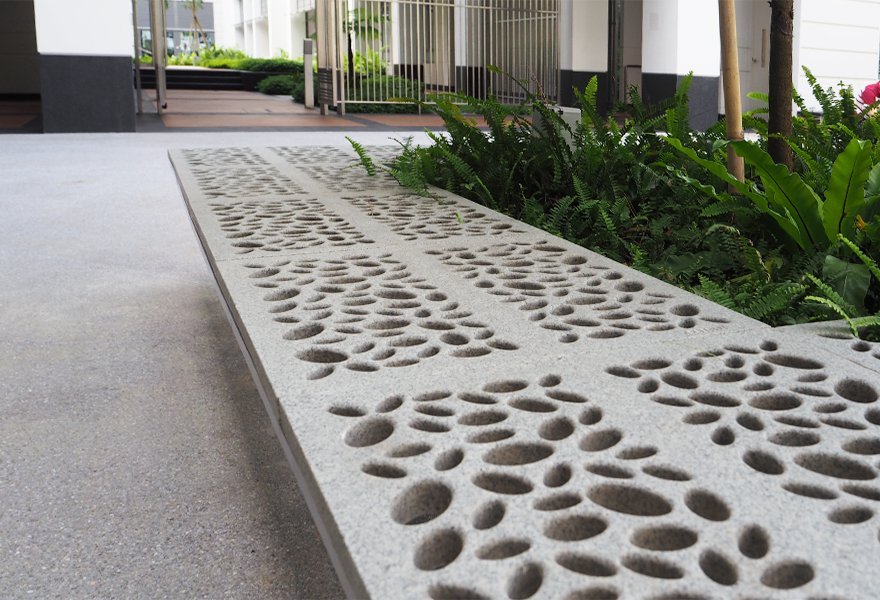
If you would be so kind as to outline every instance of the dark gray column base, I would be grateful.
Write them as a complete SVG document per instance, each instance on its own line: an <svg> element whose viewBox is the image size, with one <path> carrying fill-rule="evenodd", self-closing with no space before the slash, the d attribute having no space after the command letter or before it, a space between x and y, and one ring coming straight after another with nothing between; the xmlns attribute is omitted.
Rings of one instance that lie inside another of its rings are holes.
<svg viewBox="0 0 880 600"><path fill-rule="evenodd" d="M596 76L598 80L597 107L601 114L607 114L609 107L609 76L608 72L594 72L582 71L560 70L560 82L559 103L561 106L574 107L580 107L579 103L574 93L573 88L583 91L586 86L592 77Z"/></svg>
<svg viewBox="0 0 880 600"><path fill-rule="evenodd" d="M41 94L44 130L47 133L99 132L135 132L135 103L132 79L132 58L123 56L50 55L40 55L41 79Z"/></svg>
<svg viewBox="0 0 880 600"><path fill-rule="evenodd" d="M703 131L718 121L719 83L719 77L695 76L688 93L689 101L689 118L691 126L697 130ZM642 96L645 103L650 104L656 104L674 96L675 91L686 75L672 74L642 73Z"/></svg>

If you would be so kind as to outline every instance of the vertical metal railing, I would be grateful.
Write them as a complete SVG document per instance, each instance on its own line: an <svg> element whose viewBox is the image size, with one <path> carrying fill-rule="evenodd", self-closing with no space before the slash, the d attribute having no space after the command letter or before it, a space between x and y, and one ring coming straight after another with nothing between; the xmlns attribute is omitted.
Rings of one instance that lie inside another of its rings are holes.
<svg viewBox="0 0 880 600"><path fill-rule="evenodd" d="M334 37L337 54L332 61L336 66L336 103L343 112L346 104L394 103L406 97L428 102L428 95L435 92L454 92L482 98L491 95L503 102L514 103L521 101L527 93L538 93L550 101L557 100L559 89L559 45L558 26L559 0L328 0L335 22L326 24L319 32Z"/></svg>

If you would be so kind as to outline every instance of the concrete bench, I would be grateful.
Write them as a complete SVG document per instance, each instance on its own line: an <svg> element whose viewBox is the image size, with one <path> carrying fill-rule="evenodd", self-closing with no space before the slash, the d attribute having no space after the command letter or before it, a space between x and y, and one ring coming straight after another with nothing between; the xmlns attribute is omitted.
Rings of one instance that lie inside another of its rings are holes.
<svg viewBox="0 0 880 600"><path fill-rule="evenodd" d="M836 327L771 328L442 190L433 198L415 197L386 176L367 177L347 147L197 149L171 153L193 223L270 416L342 581L350 597L397 598L837 597L870 599L880 588L880 483L880 347L850 339Z"/></svg>

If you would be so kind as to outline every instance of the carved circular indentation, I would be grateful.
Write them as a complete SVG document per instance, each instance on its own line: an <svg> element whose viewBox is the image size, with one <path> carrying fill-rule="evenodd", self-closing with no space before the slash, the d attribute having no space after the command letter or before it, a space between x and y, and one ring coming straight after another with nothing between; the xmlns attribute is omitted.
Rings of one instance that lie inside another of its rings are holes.
<svg viewBox="0 0 880 600"><path fill-rule="evenodd" d="M479 593L469 588L451 585L441 584L434 584L428 588L428 594L431 600L489 600L489 597Z"/></svg>
<svg viewBox="0 0 880 600"><path fill-rule="evenodd" d="M855 403L874 403L878 398L878 392L869 384L863 381L855 379L848 378L842 380L836 384L834 390L840 396Z"/></svg>
<svg viewBox="0 0 880 600"><path fill-rule="evenodd" d="M589 426L594 425L602 420L602 411L599 407L591 406L583 410L579 416L578 420L581 424Z"/></svg>
<svg viewBox="0 0 880 600"><path fill-rule="evenodd" d="M525 478L505 473L495 472L485 472L474 476L472 480L474 484L484 490L500 494L509 495L519 495L528 493L533 489L533 485Z"/></svg>
<svg viewBox="0 0 880 600"><path fill-rule="evenodd" d="M624 460L638 460L650 457L658 453L657 448L652 446L632 446L621 451L617 454L617 458Z"/></svg>
<svg viewBox="0 0 880 600"><path fill-rule="evenodd" d="M485 502L477 509L472 519L472 524L475 529L482 530L490 529L499 524L505 515L506 511L504 504L496 500Z"/></svg>
<svg viewBox="0 0 880 600"><path fill-rule="evenodd" d="M880 438L864 437L847 440L841 447L846 451L854 454L867 455L875 455L880 454Z"/></svg>
<svg viewBox="0 0 880 600"><path fill-rule="evenodd" d="M620 596L619 592L615 588L603 586L592 586L588 588L579 589L571 592L563 598L565 600L618 600Z"/></svg>
<svg viewBox="0 0 880 600"><path fill-rule="evenodd" d="M764 425L760 418L749 413L740 413L736 418L736 422L742 427L751 431L763 431Z"/></svg>
<svg viewBox="0 0 880 600"><path fill-rule="evenodd" d="M526 412L545 413L557 411L558 407L549 402L535 398L515 398L508 403L510 407Z"/></svg>
<svg viewBox="0 0 880 600"><path fill-rule="evenodd" d="M561 463L553 466L546 471L543 478L544 485L548 487L560 487L568 482L572 476L572 472L570 466L564 463Z"/></svg>
<svg viewBox="0 0 880 600"><path fill-rule="evenodd" d="M471 435L466 440L471 443L492 443L513 437L516 433L513 429L503 428L499 428L495 429L492 429L480 431Z"/></svg>
<svg viewBox="0 0 880 600"><path fill-rule="evenodd" d="M687 481L691 479L691 476L686 472L682 470L667 466L657 465L645 465L642 469L645 473L654 477L671 481Z"/></svg>
<svg viewBox="0 0 880 600"><path fill-rule="evenodd" d="M393 520L404 525L416 525L431 521L446 511L450 504L453 496L451 488L445 484L438 481L422 481L410 486L396 497L392 505L391 515Z"/></svg>
<svg viewBox="0 0 880 600"><path fill-rule="evenodd" d="M580 574L595 577L609 577L614 576L617 572L617 568L610 561L594 556L582 553L565 552L557 555L556 560L557 564L566 569Z"/></svg>
<svg viewBox="0 0 880 600"><path fill-rule="evenodd" d="M819 435L811 431L791 430L786 430L774 434L770 436L769 441L777 445L799 447L810 446L819 443L821 439Z"/></svg>
<svg viewBox="0 0 880 600"><path fill-rule="evenodd" d="M796 395L784 392L776 392L774 393L760 394L748 402L754 408L771 411L782 411L794 409L800 406L803 402Z"/></svg>
<svg viewBox="0 0 880 600"><path fill-rule="evenodd" d="M640 360L631 365L633 368L641 370L662 370L672 365L671 361L665 359L655 358Z"/></svg>
<svg viewBox="0 0 880 600"><path fill-rule="evenodd" d="M562 510L573 507L581 502L581 498L577 494L571 493L558 493L535 501L533 507L535 510L548 512L553 511Z"/></svg>
<svg viewBox="0 0 880 600"><path fill-rule="evenodd" d="M698 307L692 304L681 304L673 306L670 310L673 315L685 317L695 316L700 313Z"/></svg>
<svg viewBox="0 0 880 600"><path fill-rule="evenodd" d="M644 488L626 484L602 484L589 489L587 495L591 501L605 508L627 514L642 516L658 516L670 513L673 507L668 500L658 494Z"/></svg>
<svg viewBox="0 0 880 600"><path fill-rule="evenodd" d="M529 386L528 382L520 380L504 380L489 383L483 386L483 391L490 393L509 393L519 391Z"/></svg>
<svg viewBox="0 0 880 600"><path fill-rule="evenodd" d="M460 464L464 457L464 453L461 449L455 448L445 451L437 456L434 462L434 468L439 471L447 471L454 468Z"/></svg>
<svg viewBox="0 0 880 600"><path fill-rule="evenodd" d="M595 464L590 464L585 467L588 472L604 477L616 479L630 479L634 477L634 473L630 470L612 463L593 463Z"/></svg>
<svg viewBox="0 0 880 600"><path fill-rule="evenodd" d="M834 454L818 453L802 453L795 457L795 463L804 468L819 474L840 479L863 480L870 480L875 478L876 474L871 467L855 460Z"/></svg>
<svg viewBox="0 0 880 600"><path fill-rule="evenodd" d="M738 406L740 405L740 401L733 397L714 392L695 392L689 395L689 398L699 403L711 406L726 408Z"/></svg>
<svg viewBox="0 0 880 600"><path fill-rule="evenodd" d="M805 370L814 370L823 369L824 365L818 361L808 358L799 356L782 354L772 354L764 357L766 361L775 365L789 368Z"/></svg>
<svg viewBox="0 0 880 600"><path fill-rule="evenodd" d="M480 410L462 415L458 420L458 424L469 426L485 426L495 424L505 420L509 416L505 412L497 410Z"/></svg>
<svg viewBox="0 0 880 600"><path fill-rule="evenodd" d="M736 567L734 563L721 553L711 549L708 549L702 553L699 559L699 564L700 568L707 577L720 585L730 586L736 584L738 580L738 575Z"/></svg>
<svg viewBox="0 0 880 600"><path fill-rule="evenodd" d="M628 555L621 559L621 564L632 571L648 577L663 579L681 579L684 575L684 571L676 564L658 557L638 554L640 555Z"/></svg>
<svg viewBox="0 0 880 600"><path fill-rule="evenodd" d="M622 432L617 429L605 429L587 433L581 440L579 446L581 450L589 452L596 452L603 451L619 443L623 436Z"/></svg>
<svg viewBox="0 0 880 600"><path fill-rule="evenodd" d="M735 434L729 427L723 426L715 429L711 435L712 442L718 445L724 446L732 444L735 440Z"/></svg>
<svg viewBox="0 0 880 600"><path fill-rule="evenodd" d="M353 425L345 434L344 440L347 445L354 447L365 447L377 444L388 438L394 432L394 425L391 419L384 417L371 417Z"/></svg>
<svg viewBox="0 0 880 600"><path fill-rule="evenodd" d="M676 551L693 546L698 541L698 534L690 529L675 525L658 525L639 529L634 532L630 541L636 546L647 550L660 551Z"/></svg>
<svg viewBox="0 0 880 600"><path fill-rule="evenodd" d="M428 444L422 443L410 443L400 445L393 448L388 452L388 456L392 458L406 458L420 455L430 451L432 447Z"/></svg>
<svg viewBox="0 0 880 600"><path fill-rule="evenodd" d="M782 485L783 489L791 493L798 495L815 499L821 499L825 500L837 498L838 494L834 490L817 485L797 482L788 482Z"/></svg>
<svg viewBox="0 0 880 600"><path fill-rule="evenodd" d="M785 561L774 565L768 568L762 575L760 580L763 585L776 589L793 589L808 584L814 577L814 571L811 565L803 561Z"/></svg>
<svg viewBox="0 0 880 600"><path fill-rule="evenodd" d="M388 463L376 462L371 462L362 466L361 471L366 474L381 478L396 479L406 477L406 472L404 469Z"/></svg>
<svg viewBox="0 0 880 600"><path fill-rule="evenodd" d="M526 551L531 547L531 543L527 539L509 538L483 545L475 551L476 556L483 560L503 560L521 554Z"/></svg>
<svg viewBox="0 0 880 600"><path fill-rule="evenodd" d="M738 540L738 547L741 553L748 558L757 559L763 558L769 552L770 543L769 536L760 526L754 525L750 525L743 529Z"/></svg>
<svg viewBox="0 0 880 600"><path fill-rule="evenodd" d="M562 417L557 417L543 422L539 427L538 432L539 436L544 439L550 441L558 441L566 438L574 432L574 425L569 418Z"/></svg>
<svg viewBox="0 0 880 600"><path fill-rule="evenodd" d="M414 554L414 564L419 570L432 571L444 568L453 562L459 555L463 547L463 541L461 536L455 529L443 529L431 533L417 547Z"/></svg>
<svg viewBox="0 0 880 600"><path fill-rule="evenodd" d="M742 371L732 370L722 370L709 374L706 378L710 381L721 383L729 383L738 382L746 379L748 375Z"/></svg>
<svg viewBox="0 0 880 600"><path fill-rule="evenodd" d="M544 535L549 538L558 541L582 541L596 536L604 532L608 526L606 522L602 519L594 516L586 515L570 515L556 518L547 523L544 528Z"/></svg>
<svg viewBox="0 0 880 600"><path fill-rule="evenodd" d="M324 326L318 323L309 323L292 329L284 334L283 338L287 340L297 340L306 339L318 335L324 331Z"/></svg>
<svg viewBox="0 0 880 600"><path fill-rule="evenodd" d="M759 450L749 450L744 453L742 458L745 463L753 469L759 472L769 475L781 475L785 470L783 463L778 458L767 452Z"/></svg>
<svg viewBox="0 0 880 600"><path fill-rule="evenodd" d="M874 516L874 512L870 508L859 506L843 507L833 510L828 517L830 521L839 524L858 524L869 520Z"/></svg>
<svg viewBox="0 0 880 600"><path fill-rule="evenodd" d="M587 398L576 393L557 389L552 389L545 392L546 396L555 400L563 402L580 404L588 402Z"/></svg>
<svg viewBox="0 0 880 600"><path fill-rule="evenodd" d="M724 521L730 518L731 513L726 503L718 496L706 490L694 490L687 493L685 497L685 504L692 512L705 519L713 521Z"/></svg>
<svg viewBox="0 0 880 600"><path fill-rule="evenodd" d="M642 376L637 370L628 367L622 366L613 366L606 369L606 372L614 376L622 378L629 378L636 379Z"/></svg>
<svg viewBox="0 0 880 600"><path fill-rule="evenodd" d="M698 384L697 380L683 373L675 371L670 372L664 372L661 376L661 380L668 385L682 389L698 389Z"/></svg>
<svg viewBox="0 0 880 600"><path fill-rule="evenodd" d="M848 484L841 487L843 491L849 494L866 499L880 502L880 489L874 487L859 485Z"/></svg>
<svg viewBox="0 0 880 600"><path fill-rule="evenodd" d="M343 405L336 405L327 410L332 414L344 417L360 417L365 415L366 411L358 407Z"/></svg>
<svg viewBox="0 0 880 600"><path fill-rule="evenodd" d="M337 363L344 362L348 357L345 353L324 348L317 348L313 347L299 352L295 355L299 359L307 362L322 363Z"/></svg>
<svg viewBox="0 0 880 600"><path fill-rule="evenodd" d="M698 425L708 424L719 420L721 416L718 411L710 410L701 410L687 413L682 417L682 421L687 424Z"/></svg>
<svg viewBox="0 0 880 600"><path fill-rule="evenodd" d="M555 450L552 445L541 443L515 443L517 442L497 446L484 454L483 459L485 462L496 465L508 466L530 464L544 459L552 455Z"/></svg>

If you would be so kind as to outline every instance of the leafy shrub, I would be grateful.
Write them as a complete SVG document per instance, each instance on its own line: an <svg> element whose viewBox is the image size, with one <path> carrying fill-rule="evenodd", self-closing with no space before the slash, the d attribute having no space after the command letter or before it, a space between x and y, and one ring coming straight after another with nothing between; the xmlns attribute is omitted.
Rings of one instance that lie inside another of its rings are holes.
<svg viewBox="0 0 880 600"><path fill-rule="evenodd" d="M295 80L294 76L288 75L272 75L260 81L257 85L257 90L263 94L278 95L291 95Z"/></svg>
<svg viewBox="0 0 880 600"><path fill-rule="evenodd" d="M302 60L293 60L281 58L271 58L267 59L261 58L243 58L237 64L237 68L241 70L259 72L286 73L293 73L297 72L302 73L304 68Z"/></svg>
<svg viewBox="0 0 880 600"><path fill-rule="evenodd" d="M345 110L350 113L416 113L419 109L418 100L423 97L424 85L416 81L401 77L383 76L357 77L355 83L347 88ZM359 103L359 100L387 100L389 99L407 99L412 101L392 104L379 104Z"/></svg>

